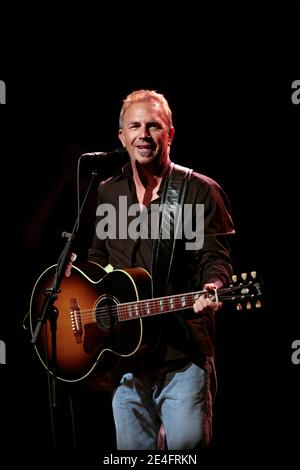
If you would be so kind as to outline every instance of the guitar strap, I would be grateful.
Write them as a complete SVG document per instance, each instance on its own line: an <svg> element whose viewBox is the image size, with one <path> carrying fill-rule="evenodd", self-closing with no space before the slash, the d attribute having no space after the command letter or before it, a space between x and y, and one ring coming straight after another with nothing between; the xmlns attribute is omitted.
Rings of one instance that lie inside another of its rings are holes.
<svg viewBox="0 0 300 470"><path fill-rule="evenodd" d="M183 204L188 180L191 176L192 170L188 168L172 163L171 163L169 171L164 183L159 213L159 218L158 231L153 244L152 261L152 296L157 297L165 295L165 290L167 286L172 265L174 252L178 231L181 225Z"/></svg>

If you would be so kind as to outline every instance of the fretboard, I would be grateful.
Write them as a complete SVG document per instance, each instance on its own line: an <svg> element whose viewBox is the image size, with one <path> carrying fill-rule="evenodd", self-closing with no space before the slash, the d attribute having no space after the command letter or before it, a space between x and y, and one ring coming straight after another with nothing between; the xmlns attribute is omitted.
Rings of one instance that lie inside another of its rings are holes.
<svg viewBox="0 0 300 470"><path fill-rule="evenodd" d="M124 321L134 319L143 318L175 311L191 308L199 296L205 293L205 291L195 292L182 294L138 301L123 303L117 305L118 321Z"/></svg>

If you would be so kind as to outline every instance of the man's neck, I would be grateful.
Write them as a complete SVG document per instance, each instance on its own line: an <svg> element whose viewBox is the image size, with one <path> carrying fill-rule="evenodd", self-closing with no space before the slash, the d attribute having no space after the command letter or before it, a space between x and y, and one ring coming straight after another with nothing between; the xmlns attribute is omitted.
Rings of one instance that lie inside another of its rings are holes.
<svg viewBox="0 0 300 470"><path fill-rule="evenodd" d="M152 166L144 165L140 165L137 163L133 163L132 166L133 173L133 177L136 187L147 189L149 187L154 187L158 184L160 184L161 180L167 171L170 165L170 159L163 164Z"/></svg>
<svg viewBox="0 0 300 470"><path fill-rule="evenodd" d="M159 167L151 168L144 166L132 164L133 174L133 179L135 184L137 197L141 207L146 206L153 200L158 197L158 192L163 177L167 171L171 161L167 161L164 165Z"/></svg>

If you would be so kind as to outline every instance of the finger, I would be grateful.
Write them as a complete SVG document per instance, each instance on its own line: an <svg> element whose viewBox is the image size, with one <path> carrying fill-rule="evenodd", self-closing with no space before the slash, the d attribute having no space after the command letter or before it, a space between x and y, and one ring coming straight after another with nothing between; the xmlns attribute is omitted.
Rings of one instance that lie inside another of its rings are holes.
<svg viewBox="0 0 300 470"><path fill-rule="evenodd" d="M70 261L67 265L65 272L65 276L68 277L70 277L71 274L72 264Z"/></svg>
<svg viewBox="0 0 300 470"><path fill-rule="evenodd" d="M209 298L202 297L198 299L197 300L193 305L193 309L195 313L199 313L205 310L210 310L215 312L216 311L220 309L222 305L222 303L213 301L213 300Z"/></svg>
<svg viewBox="0 0 300 470"><path fill-rule="evenodd" d="M65 272L65 277L68 277L66 278L70 277L71 273L71 270L67 268Z"/></svg>

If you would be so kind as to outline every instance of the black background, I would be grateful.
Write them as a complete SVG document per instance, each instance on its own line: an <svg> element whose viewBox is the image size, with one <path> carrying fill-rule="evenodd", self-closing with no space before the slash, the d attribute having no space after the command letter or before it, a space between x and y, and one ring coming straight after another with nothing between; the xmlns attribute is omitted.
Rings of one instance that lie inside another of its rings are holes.
<svg viewBox="0 0 300 470"><path fill-rule="evenodd" d="M165 17L153 6L129 23L121 13L100 16L98 24L70 23L69 18L56 19L55 24L64 39L60 41L53 32L38 53L39 34L34 35L4 58L0 77L7 85L7 107L1 107L2 185L2 254L5 283L2 300L1 337L7 348L7 365L1 365L3 397L1 408L4 447L13 456L26 455L29 461L36 451L51 454L52 450L46 375L22 326L22 320L28 310L30 295L34 282L45 267L56 262L63 245L60 232L72 229L76 214L76 166L79 155L84 152L110 150L119 146L117 136L118 116L122 100L133 89L148 88L164 93L171 106L176 133L171 153L174 160L218 180L230 198L237 234L232 247L236 271L258 270L264 281L264 309L238 312L226 307L217 319L217 366L219 378L219 392L215 405L215 422L212 452L228 451L232 455L243 454L258 458L261 450L266 457L275 458L279 452L288 458L296 445L298 435L291 430L299 421L299 367L291 363L291 342L300 337L299 319L282 287L294 280L283 260L297 264L292 249L295 214L293 209L295 169L290 162L294 151L289 147L296 132L300 109L291 103L291 82L297 78L296 71L287 67L293 42L283 45L280 39L281 23L270 2L247 2L242 6L212 7L206 11L177 11L176 20ZM79 450L95 454L115 449L109 394L92 392L83 386L73 386ZM94 188L83 215L75 249L83 258L92 237L96 193ZM64 389L60 383L62 446L72 453L71 430ZM112 173L114 165L106 162L99 170L101 178ZM288 129L288 138L278 140L284 129ZM82 178L82 188L86 187L89 171ZM283 67L292 75L283 77ZM35 32L42 32L42 21Z"/></svg>

